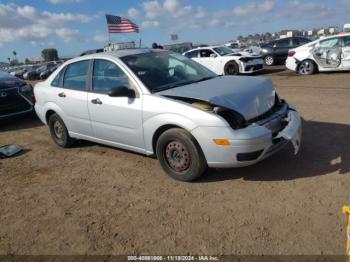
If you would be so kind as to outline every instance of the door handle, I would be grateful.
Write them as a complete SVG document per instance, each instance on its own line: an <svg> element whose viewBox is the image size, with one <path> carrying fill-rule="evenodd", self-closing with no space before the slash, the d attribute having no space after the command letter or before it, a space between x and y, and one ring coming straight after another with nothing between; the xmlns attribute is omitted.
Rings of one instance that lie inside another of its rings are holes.
<svg viewBox="0 0 350 262"><path fill-rule="evenodd" d="M102 104L102 101L98 98L94 99L92 99L91 102L93 104Z"/></svg>
<svg viewBox="0 0 350 262"><path fill-rule="evenodd" d="M63 92L62 92L57 95L60 97L65 98L66 96L67 95Z"/></svg>

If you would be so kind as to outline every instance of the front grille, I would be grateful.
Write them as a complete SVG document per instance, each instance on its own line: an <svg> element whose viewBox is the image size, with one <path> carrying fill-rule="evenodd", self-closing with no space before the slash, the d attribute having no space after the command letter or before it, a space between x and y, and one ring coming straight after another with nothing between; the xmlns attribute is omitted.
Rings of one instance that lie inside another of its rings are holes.
<svg viewBox="0 0 350 262"><path fill-rule="evenodd" d="M5 91L7 95L6 97L1 97L0 100L0 116L19 112L29 110L31 109L31 105L22 97L19 95L17 90L12 90L8 91L9 90Z"/></svg>
<svg viewBox="0 0 350 262"><path fill-rule="evenodd" d="M237 154L237 160L241 162L248 161L252 161L258 159L263 152L263 150L259 150L259 151L247 153L243 153Z"/></svg>
<svg viewBox="0 0 350 262"><path fill-rule="evenodd" d="M249 65L245 66L245 71L254 71L263 69L263 65L261 64L257 65Z"/></svg>

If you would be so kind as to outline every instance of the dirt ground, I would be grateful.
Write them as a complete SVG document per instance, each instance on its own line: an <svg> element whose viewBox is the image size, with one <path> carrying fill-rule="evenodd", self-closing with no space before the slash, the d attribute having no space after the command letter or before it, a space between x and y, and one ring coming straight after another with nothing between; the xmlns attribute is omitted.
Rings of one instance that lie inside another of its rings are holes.
<svg viewBox="0 0 350 262"><path fill-rule="evenodd" d="M298 76L279 67L271 67L263 76L272 78L281 97L285 98L299 109L304 119L302 149L295 157L291 146L257 165L245 168L225 170L209 170L204 177L194 183L181 183L168 178L162 171L156 160L136 154L82 141L70 149L60 149L52 142L47 128L34 117L13 120L0 123L0 144L16 143L25 146L25 153L13 159L0 160L0 254L160 254L316 254L345 254L346 218L341 212L341 206L350 202L350 73L319 74L312 76Z"/></svg>

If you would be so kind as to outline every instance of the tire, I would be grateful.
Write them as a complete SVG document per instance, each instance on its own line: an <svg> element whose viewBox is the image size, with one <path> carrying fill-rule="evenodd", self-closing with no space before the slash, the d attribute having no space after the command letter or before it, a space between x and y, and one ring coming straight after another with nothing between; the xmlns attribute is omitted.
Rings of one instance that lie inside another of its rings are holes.
<svg viewBox="0 0 350 262"><path fill-rule="evenodd" d="M275 60L273 56L269 55L265 57L264 58L264 64L268 66L271 66L275 64Z"/></svg>
<svg viewBox="0 0 350 262"><path fill-rule="evenodd" d="M230 61L232 62L228 62L225 66L224 71L225 75L238 75L239 73L239 67L236 62Z"/></svg>
<svg viewBox="0 0 350 262"><path fill-rule="evenodd" d="M50 116L48 123L50 131L51 136L55 143L59 146L63 148L67 148L71 146L74 142L74 140L70 137L67 129L62 119L55 113Z"/></svg>
<svg viewBox="0 0 350 262"><path fill-rule="evenodd" d="M305 60L301 62L298 67L298 73L302 75L311 75L315 73L316 71L316 67L315 63L311 60Z"/></svg>
<svg viewBox="0 0 350 262"><path fill-rule="evenodd" d="M167 175L176 180L188 182L195 180L205 172L207 168L206 160L200 147L191 134L184 130L179 128L173 128L162 133L158 139L156 146L156 154L161 166Z"/></svg>

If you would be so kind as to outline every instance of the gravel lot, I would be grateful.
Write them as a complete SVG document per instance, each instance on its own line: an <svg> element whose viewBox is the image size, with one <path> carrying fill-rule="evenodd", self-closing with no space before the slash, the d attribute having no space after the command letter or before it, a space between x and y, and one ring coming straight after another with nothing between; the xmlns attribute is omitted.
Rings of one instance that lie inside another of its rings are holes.
<svg viewBox="0 0 350 262"><path fill-rule="evenodd" d="M346 218L341 212L342 205L350 202L350 73L336 73L299 76L280 67L271 67L263 76L272 78L281 97L285 98L299 109L304 119L302 148L298 155L294 157L291 145L278 154L252 167L226 170L209 170L202 179L194 183L181 183L168 178L161 170L157 160L132 153L86 142L80 142L72 149L61 149L53 144L47 128L34 117L13 120L0 123L0 144L17 143L25 147L25 153L13 159L0 160L0 254L189 254L345 254Z"/></svg>

